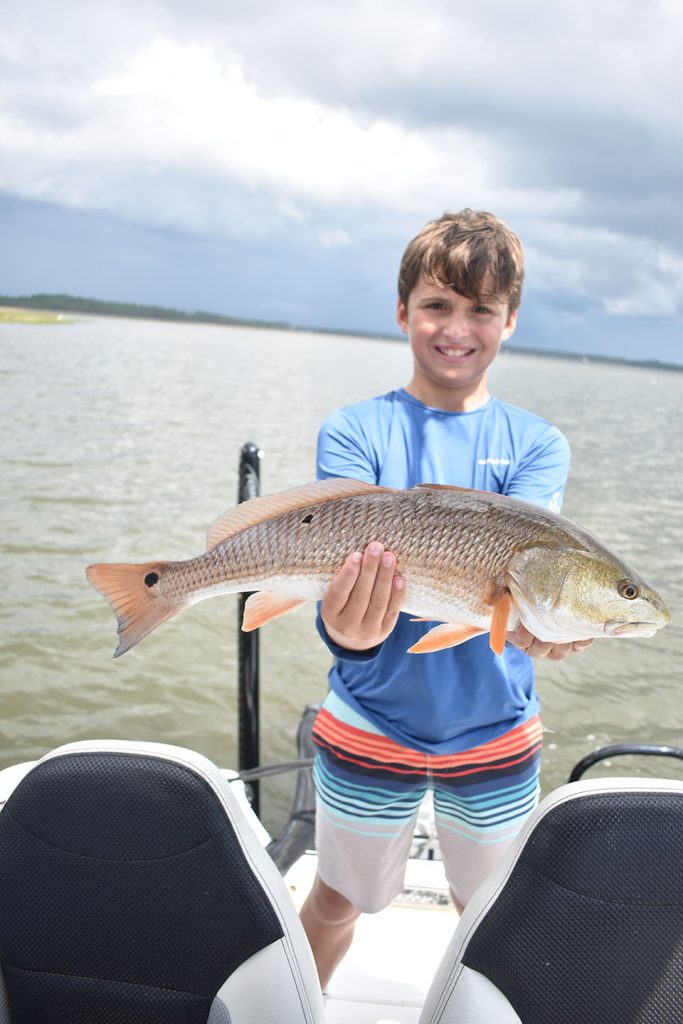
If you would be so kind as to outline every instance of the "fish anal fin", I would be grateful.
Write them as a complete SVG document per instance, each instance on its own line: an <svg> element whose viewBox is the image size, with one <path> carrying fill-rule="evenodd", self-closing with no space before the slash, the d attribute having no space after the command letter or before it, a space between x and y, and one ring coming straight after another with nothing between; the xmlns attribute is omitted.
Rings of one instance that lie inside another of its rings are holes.
<svg viewBox="0 0 683 1024"><path fill-rule="evenodd" d="M307 602L303 599L268 591L261 591L250 595L245 603L243 616L242 629L248 632L258 628L267 622L281 615L294 610Z"/></svg>
<svg viewBox="0 0 683 1024"><path fill-rule="evenodd" d="M348 478L329 478L270 495L250 499L231 509L218 519L209 529L207 543L208 549L214 548L223 541L247 528L258 524L276 516L296 510L338 499L366 493L392 492L392 489Z"/></svg>
<svg viewBox="0 0 683 1024"><path fill-rule="evenodd" d="M493 607L490 634L490 647L497 654L502 654L505 645L508 628L508 623L511 606L511 597L510 593L506 592L493 601L492 609Z"/></svg>
<svg viewBox="0 0 683 1024"><path fill-rule="evenodd" d="M482 628L463 624L443 623L436 626L428 632L418 641L408 649L408 653L430 653L458 645L486 631Z"/></svg>

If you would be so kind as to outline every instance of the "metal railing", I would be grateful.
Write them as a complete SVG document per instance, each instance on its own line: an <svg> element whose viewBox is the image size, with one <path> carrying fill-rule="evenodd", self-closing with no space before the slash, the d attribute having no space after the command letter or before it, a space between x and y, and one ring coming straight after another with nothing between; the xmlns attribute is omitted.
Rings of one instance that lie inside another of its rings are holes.
<svg viewBox="0 0 683 1024"><path fill-rule="evenodd" d="M661 756L671 757L683 760L683 748L671 746L639 743L622 743L607 746L599 749L586 756L575 765L568 780L571 783L578 781L587 769L601 761L618 756L630 755Z"/></svg>

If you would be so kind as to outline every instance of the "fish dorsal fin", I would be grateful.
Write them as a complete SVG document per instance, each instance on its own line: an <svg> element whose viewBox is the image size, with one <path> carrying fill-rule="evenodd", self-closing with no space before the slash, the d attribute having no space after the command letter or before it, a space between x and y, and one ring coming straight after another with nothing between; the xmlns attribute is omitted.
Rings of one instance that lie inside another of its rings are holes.
<svg viewBox="0 0 683 1024"><path fill-rule="evenodd" d="M422 489L429 490L427 489L442 490L467 491L471 489L461 487L454 485L445 485L443 484L422 482L416 485L416 489Z"/></svg>
<svg viewBox="0 0 683 1024"><path fill-rule="evenodd" d="M331 478L296 487L289 490L245 501L221 516L209 529L207 545L209 550L214 548L223 541L245 529L285 513L309 506L365 493L389 492L391 489L360 481L346 478Z"/></svg>
<svg viewBox="0 0 683 1024"><path fill-rule="evenodd" d="M448 485L432 483L420 483L416 485L416 489L430 490L451 491L472 494L485 494L489 497L492 492L469 488L461 487L454 485Z"/></svg>

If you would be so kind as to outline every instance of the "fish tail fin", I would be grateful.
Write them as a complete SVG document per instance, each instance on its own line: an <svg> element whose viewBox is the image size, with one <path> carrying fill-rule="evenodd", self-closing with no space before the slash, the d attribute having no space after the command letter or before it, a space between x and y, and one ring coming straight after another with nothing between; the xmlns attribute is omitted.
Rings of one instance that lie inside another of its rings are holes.
<svg viewBox="0 0 683 1024"><path fill-rule="evenodd" d="M161 623L183 609L185 603L174 603L161 596L156 585L172 563L159 561L139 564L113 563L99 563L88 566L86 570L87 579L109 603L117 617L120 642L113 655L115 659L128 651Z"/></svg>

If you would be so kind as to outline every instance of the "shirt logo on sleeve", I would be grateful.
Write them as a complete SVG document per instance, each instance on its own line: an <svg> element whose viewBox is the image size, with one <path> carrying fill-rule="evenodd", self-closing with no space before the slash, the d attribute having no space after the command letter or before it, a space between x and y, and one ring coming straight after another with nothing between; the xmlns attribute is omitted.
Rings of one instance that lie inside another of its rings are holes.
<svg viewBox="0 0 683 1024"><path fill-rule="evenodd" d="M510 465L510 459L504 457L500 458L487 457L485 458L481 458L477 460L478 464L480 465L505 466Z"/></svg>

